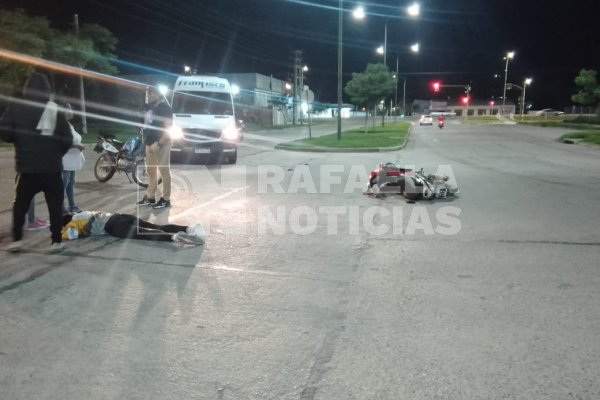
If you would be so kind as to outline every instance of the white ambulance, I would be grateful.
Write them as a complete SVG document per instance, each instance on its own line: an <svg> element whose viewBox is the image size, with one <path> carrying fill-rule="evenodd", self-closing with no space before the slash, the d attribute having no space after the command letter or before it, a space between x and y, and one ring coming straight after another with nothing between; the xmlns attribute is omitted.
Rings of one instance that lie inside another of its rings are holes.
<svg viewBox="0 0 600 400"><path fill-rule="evenodd" d="M203 76L193 75L178 77L173 88L171 103L173 114L173 126L170 132L173 139L171 154L174 159L178 158L187 161L200 158L206 160L210 163L236 163L237 157L237 144L240 139L240 133L236 126L233 98L230 85L227 79L211 76Z"/></svg>

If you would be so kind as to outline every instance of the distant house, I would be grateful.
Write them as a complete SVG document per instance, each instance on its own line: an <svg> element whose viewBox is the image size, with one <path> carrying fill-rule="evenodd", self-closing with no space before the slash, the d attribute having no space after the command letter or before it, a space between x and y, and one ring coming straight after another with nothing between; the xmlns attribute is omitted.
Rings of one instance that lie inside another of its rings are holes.
<svg viewBox="0 0 600 400"><path fill-rule="evenodd" d="M443 113L460 116L464 115L473 116L485 116L501 114L502 115L514 115L515 111L515 105L513 104L498 105L493 102L482 102L474 99L472 104L465 105L461 104L449 104L445 101L423 100L413 100L413 113L422 114L434 114Z"/></svg>

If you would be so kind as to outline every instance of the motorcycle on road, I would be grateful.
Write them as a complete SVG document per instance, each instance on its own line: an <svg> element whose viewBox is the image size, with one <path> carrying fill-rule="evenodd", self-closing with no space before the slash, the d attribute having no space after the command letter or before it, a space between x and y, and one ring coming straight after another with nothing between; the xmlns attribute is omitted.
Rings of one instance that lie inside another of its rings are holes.
<svg viewBox="0 0 600 400"><path fill-rule="evenodd" d="M97 180L101 182L106 182L112 178L116 172L124 172L131 183L132 180L145 189L148 185L148 178L142 139L141 134L129 138L124 142L119 141L112 135L104 134L98 137L98 141L94 149L100 155L95 164L94 169L94 174ZM159 184L162 179L159 178Z"/></svg>

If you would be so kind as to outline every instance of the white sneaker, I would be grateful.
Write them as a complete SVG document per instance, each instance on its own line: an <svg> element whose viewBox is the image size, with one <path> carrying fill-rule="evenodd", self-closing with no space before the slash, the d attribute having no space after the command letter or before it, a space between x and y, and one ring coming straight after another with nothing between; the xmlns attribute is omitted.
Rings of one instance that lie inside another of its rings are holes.
<svg viewBox="0 0 600 400"><path fill-rule="evenodd" d="M11 243L6 247L6 250L12 253L16 253L21 251L23 249L24 245L23 241L22 240L18 240Z"/></svg>
<svg viewBox="0 0 600 400"><path fill-rule="evenodd" d="M63 244L62 243L58 243L54 242L56 243L52 243L51 247L50 252L54 254L62 252L65 248Z"/></svg>
<svg viewBox="0 0 600 400"><path fill-rule="evenodd" d="M200 238L204 241L206 237L206 233L202 225L201 224L197 224L192 226L188 226L186 230L188 234L196 236Z"/></svg>
<svg viewBox="0 0 600 400"><path fill-rule="evenodd" d="M204 239L200 237L184 232L178 232L173 235L173 241L177 243L183 243L196 245L200 245L204 244Z"/></svg>

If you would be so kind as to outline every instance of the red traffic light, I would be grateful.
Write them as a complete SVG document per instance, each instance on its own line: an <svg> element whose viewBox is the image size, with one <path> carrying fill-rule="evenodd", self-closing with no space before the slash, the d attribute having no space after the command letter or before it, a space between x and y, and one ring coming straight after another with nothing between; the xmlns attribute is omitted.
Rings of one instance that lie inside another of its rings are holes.
<svg viewBox="0 0 600 400"><path fill-rule="evenodd" d="M442 85L441 84L439 81L434 81L436 82L432 82L431 86L433 91L435 92L439 92Z"/></svg>
<svg viewBox="0 0 600 400"><path fill-rule="evenodd" d="M495 103L492 99L489 103L490 106L493 107Z"/></svg>
<svg viewBox="0 0 600 400"><path fill-rule="evenodd" d="M467 105L468 105L470 98L469 100L469 96L463 96L462 98L462 102Z"/></svg>

